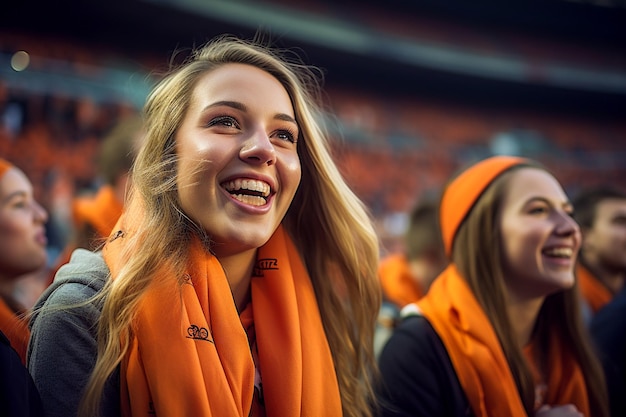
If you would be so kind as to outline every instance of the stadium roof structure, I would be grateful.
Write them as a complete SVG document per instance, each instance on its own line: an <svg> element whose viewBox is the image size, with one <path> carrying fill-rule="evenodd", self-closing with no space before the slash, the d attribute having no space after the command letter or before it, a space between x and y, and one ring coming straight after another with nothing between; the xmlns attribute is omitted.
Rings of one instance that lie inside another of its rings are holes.
<svg viewBox="0 0 626 417"><path fill-rule="evenodd" d="M0 19L0 28L26 31L44 37L50 34L61 35L100 45L113 45L125 54L148 53L161 54L164 59L174 50L200 44L218 34L227 33L249 37L259 32L265 33L280 45L302 51L306 61L325 69L327 84L371 90L384 94L414 94L466 100L477 103L493 103L541 107L613 116L621 114L626 103L626 10L620 2L607 2L603 5L582 1L548 0L542 2L479 0L472 2L457 0L386 1L382 2L330 1L172 0L119 0L99 1L62 0L55 2L13 0ZM531 38L548 45L541 54L529 55L502 42L500 48L488 48L467 42L462 35L469 32L478 34L496 46L502 33ZM392 22L412 20L418 25L431 22L444 22L446 28L460 27L464 30L449 38L424 36ZM563 44L585 53L578 55L562 51ZM373 25L372 15L393 23Z"/></svg>

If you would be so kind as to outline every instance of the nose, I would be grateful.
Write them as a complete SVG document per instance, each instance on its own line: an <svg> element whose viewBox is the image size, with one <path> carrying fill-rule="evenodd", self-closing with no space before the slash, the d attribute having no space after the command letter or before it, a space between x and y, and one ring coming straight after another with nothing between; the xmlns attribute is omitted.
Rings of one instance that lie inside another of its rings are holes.
<svg viewBox="0 0 626 417"><path fill-rule="evenodd" d="M245 142L242 147L239 154L241 159L247 163L258 164L260 165L265 164L269 166L274 164L276 161L276 151L270 139L263 129L257 129Z"/></svg>
<svg viewBox="0 0 626 417"><path fill-rule="evenodd" d="M48 220L48 213L44 207L40 205L37 201L33 201L33 212L35 221L39 223L45 224Z"/></svg>
<svg viewBox="0 0 626 417"><path fill-rule="evenodd" d="M560 212L558 215L559 220L558 221L556 229L556 233L561 236L567 236L580 233L580 229L577 223L568 213L564 212Z"/></svg>

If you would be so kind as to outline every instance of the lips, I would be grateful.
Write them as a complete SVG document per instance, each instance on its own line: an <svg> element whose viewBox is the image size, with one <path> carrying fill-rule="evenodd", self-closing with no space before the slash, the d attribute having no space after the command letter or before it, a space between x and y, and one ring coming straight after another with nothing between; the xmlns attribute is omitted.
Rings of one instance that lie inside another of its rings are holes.
<svg viewBox="0 0 626 417"><path fill-rule="evenodd" d="M42 246L46 246L47 244L47 238L45 234L45 232L40 232L35 235L35 241Z"/></svg>

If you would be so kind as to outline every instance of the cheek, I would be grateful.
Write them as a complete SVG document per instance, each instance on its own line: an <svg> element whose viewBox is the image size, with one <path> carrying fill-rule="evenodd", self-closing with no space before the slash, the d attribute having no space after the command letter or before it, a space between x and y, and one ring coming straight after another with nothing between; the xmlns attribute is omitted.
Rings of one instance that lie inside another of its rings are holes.
<svg viewBox="0 0 626 417"><path fill-rule="evenodd" d="M288 155L282 158L281 168L281 172L282 182L284 189L289 191L289 193L293 195L296 191L300 183L302 175L302 172L300 160L297 154L292 155Z"/></svg>
<svg viewBox="0 0 626 417"><path fill-rule="evenodd" d="M12 218L8 218L6 217L0 218L0 232L1 240L7 243L14 242L25 237L27 233L28 229L21 221L20 219Z"/></svg>
<svg viewBox="0 0 626 417"><path fill-rule="evenodd" d="M626 256L626 228L613 228L603 232L602 237L597 239L598 244L602 245L603 250L608 253L613 253L617 256Z"/></svg>
<svg viewBox="0 0 626 417"><path fill-rule="evenodd" d="M24 219L17 218L0 220L0 249L1 255L7 262L15 261L21 256L34 250L36 246L34 240L34 231L32 225L32 219L28 222Z"/></svg>
<svg viewBox="0 0 626 417"><path fill-rule="evenodd" d="M513 227L503 227L502 232L503 251L503 255L510 265L515 265L519 267L528 267L535 262L536 255L541 245L542 235L523 225L516 225Z"/></svg>

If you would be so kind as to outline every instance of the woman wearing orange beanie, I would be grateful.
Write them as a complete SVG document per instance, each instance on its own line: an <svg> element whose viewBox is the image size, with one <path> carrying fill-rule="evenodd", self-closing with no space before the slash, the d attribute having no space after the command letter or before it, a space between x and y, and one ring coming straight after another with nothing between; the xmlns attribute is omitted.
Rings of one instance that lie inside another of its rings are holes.
<svg viewBox="0 0 626 417"><path fill-rule="evenodd" d="M46 262L46 238L44 225L47 220L47 213L34 198L32 184L22 171L4 159L0 158L0 415L10 417L42 416L41 402L34 384L25 366L26 350L29 337L29 331L27 323L21 316L24 312L17 306L12 295L12 291L16 280L25 274L39 270Z"/></svg>
<svg viewBox="0 0 626 417"><path fill-rule="evenodd" d="M575 416L608 417L606 393L603 373L591 348L580 314L574 272L576 256L581 244L580 230L571 217L572 208L561 186L553 176L533 161L517 157L495 156L476 163L450 182L444 190L440 207L440 223L445 249L452 263L435 280L426 297L402 310L404 318L381 353L380 366L384 382L381 392L385 416L427 416L436 417L469 415L479 417Z"/></svg>
<svg viewBox="0 0 626 417"><path fill-rule="evenodd" d="M48 217L47 212L34 198L32 184L22 171L7 161L0 158L0 330L5 333L14 348L25 363L29 332L27 322L17 317L23 313L11 294L15 280L24 275L38 270L45 265L47 258L46 247L47 241L44 227Z"/></svg>
<svg viewBox="0 0 626 417"><path fill-rule="evenodd" d="M76 249L69 264L62 266L50 291L39 300L42 307L32 319L29 367L42 396L48 416L95 416L100 409L106 415L139 416L240 416L370 416L372 403L373 331L381 296L376 272L378 251L377 237L367 211L342 178L328 151L327 138L318 122L318 87L314 71L259 44L222 36L195 51L184 64L157 84L144 106L145 136L131 174L130 199L100 254Z"/></svg>

